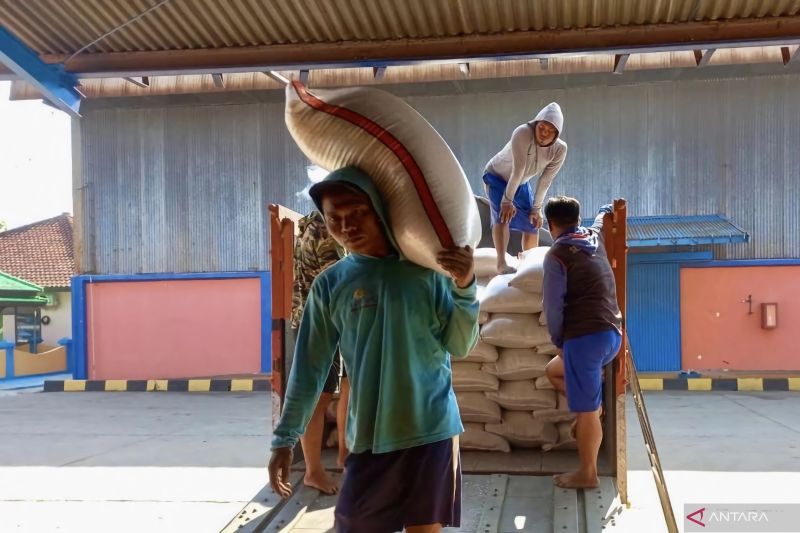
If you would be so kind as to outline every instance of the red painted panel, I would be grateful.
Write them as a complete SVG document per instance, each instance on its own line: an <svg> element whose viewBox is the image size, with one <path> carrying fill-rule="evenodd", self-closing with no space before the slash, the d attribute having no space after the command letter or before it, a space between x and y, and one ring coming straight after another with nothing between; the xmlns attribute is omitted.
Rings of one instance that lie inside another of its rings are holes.
<svg viewBox="0 0 800 533"><path fill-rule="evenodd" d="M682 368L689 369L772 370L800 370L800 352L797 341L797 330L800 325L800 266L685 268L681 270L681 302ZM761 303L778 302L778 327L773 330L761 329ZM750 307L746 300L752 295L752 314L748 314Z"/></svg>
<svg viewBox="0 0 800 533"><path fill-rule="evenodd" d="M183 378L259 372L261 353L260 279L255 278L246 279L107 282L87 284L87 332L89 379L140 379Z"/></svg>

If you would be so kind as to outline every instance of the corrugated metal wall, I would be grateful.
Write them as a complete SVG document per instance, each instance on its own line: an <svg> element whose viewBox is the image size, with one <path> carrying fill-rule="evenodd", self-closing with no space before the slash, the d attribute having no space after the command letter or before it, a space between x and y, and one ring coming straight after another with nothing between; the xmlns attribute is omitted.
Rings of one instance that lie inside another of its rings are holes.
<svg viewBox="0 0 800 533"><path fill-rule="evenodd" d="M577 196L588 210L621 196L628 198L631 215L724 213L752 235L752 243L717 249L718 258L800 257L800 233L792 231L800 222L800 109L797 98L800 74L789 74L631 83L623 76L612 86L605 75L578 86L563 77L564 87L553 87L553 80L524 79L510 92L508 81L482 82L480 91L464 91L465 84L454 84L450 94L420 94L420 86L406 99L438 129L460 159L476 191L482 190L480 176L484 163L504 144L514 126L531 118L546 102L559 101L565 112L565 139L570 146L566 163L550 193ZM265 205L275 201L304 212L311 204L298 195L306 185L305 161L284 128L282 102L259 102L224 105L155 104L151 107L124 108L125 101L106 100L103 107L87 111L81 125L82 179L87 182L84 226L86 233L86 270L103 273L167 272L268 269Z"/></svg>

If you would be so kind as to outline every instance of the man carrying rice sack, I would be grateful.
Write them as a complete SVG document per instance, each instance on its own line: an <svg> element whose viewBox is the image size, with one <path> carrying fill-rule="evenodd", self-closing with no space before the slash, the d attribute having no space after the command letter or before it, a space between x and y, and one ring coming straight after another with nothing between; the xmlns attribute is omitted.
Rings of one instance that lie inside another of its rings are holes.
<svg viewBox="0 0 800 533"><path fill-rule="evenodd" d="M299 327L311 285L316 277L327 268L343 257L344 251L338 243L329 235L322 215L316 210L298 221L299 234L295 242L293 257L293 287L291 325L295 332ZM340 390L340 399L338 403L336 415L339 437L338 464L342 467L347 454L344 432L347 404L349 396L349 382L345 371L340 382L341 356L336 354L321 395L305 433L300 439L306 464L304 484L317 489L326 494L334 494L339 489L336 483L323 468L321 457L326 411L338 386Z"/></svg>
<svg viewBox="0 0 800 533"><path fill-rule="evenodd" d="M556 103L550 103L540 111L534 120L519 126L514 130L508 143L486 164L483 179L491 208L493 242L497 252L497 274L511 274L516 270L507 264L505 257L512 229L522 232L522 249L527 250L538 246L538 229L542 226L541 207L549 187L564 163L567 152L567 144L559 138L563 129L564 119L560 106ZM531 177L539 176L534 194L530 185Z"/></svg>
<svg viewBox="0 0 800 533"><path fill-rule="evenodd" d="M405 260L399 253L386 221L384 207L371 178L352 166L334 172L308 192L323 214L330 233L350 254L320 274L313 282L300 327L282 417L274 433L269 471L272 488L285 499L292 493L289 478L293 448L311 417L338 345L350 380L351 390L347 427L348 458L335 514L337 532L389 533L403 529L414 532L436 532L443 526L460 526L461 475L458 436L463 430L453 389L450 354L468 354L478 338L478 306L472 254L470 247L448 249L438 254L439 264L452 278Z"/></svg>
<svg viewBox="0 0 800 533"><path fill-rule="evenodd" d="M547 325L552 343L562 351L547 366L547 376L557 390L566 396L570 411L577 413L576 435L580 464L580 470L554 476L555 483L562 488L592 488L598 486L597 459L602 439L602 427L600 421L602 398L602 368L614 359L621 346L621 313L617 303L615 279L604 246L602 228L604 214L612 212L610 206L604 206L590 228L580 227L580 205L576 199L560 196L549 200L545 207L545 215L555 242L544 259L543 302Z"/></svg>

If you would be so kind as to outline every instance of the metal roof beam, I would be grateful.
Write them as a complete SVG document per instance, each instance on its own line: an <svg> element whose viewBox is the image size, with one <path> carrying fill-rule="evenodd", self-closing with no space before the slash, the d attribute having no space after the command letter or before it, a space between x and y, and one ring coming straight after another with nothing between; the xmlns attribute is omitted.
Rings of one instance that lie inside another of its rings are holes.
<svg viewBox="0 0 800 533"><path fill-rule="evenodd" d="M124 79L130 83L137 86L141 88L150 88L150 82L149 77L145 76L143 77L125 77Z"/></svg>
<svg viewBox="0 0 800 533"><path fill-rule="evenodd" d="M503 59L542 58L563 54L588 53L613 53L618 54L777 45L782 46L800 44L800 16L753 18L671 24L653 24L565 30L547 30L437 38L400 39L389 41L357 41L337 43L306 43L209 49L148 51L80 54L65 63L66 70L81 77L117 77L151 75L207 74L229 72L248 72L270 70L294 70L372 66L379 60L383 66L410 65L424 61L460 63L488 58ZM59 63L67 60L67 56L44 56L44 62Z"/></svg>
<svg viewBox="0 0 800 533"><path fill-rule="evenodd" d="M625 66L631 54L617 54L614 58L614 65L613 74L623 74Z"/></svg>
<svg viewBox="0 0 800 533"><path fill-rule="evenodd" d="M0 63L4 64L20 78L35 86L48 102L58 109L63 111L74 117L80 117L79 111L82 95L77 89L78 81L74 75L64 72L60 65L48 64L41 60L37 54L28 47L6 28L0 25Z"/></svg>
<svg viewBox="0 0 800 533"><path fill-rule="evenodd" d="M277 82L284 85L288 85L290 82L290 80L277 72L273 71L264 71L263 74Z"/></svg>
<svg viewBox="0 0 800 533"><path fill-rule="evenodd" d="M782 57L783 59L783 63L785 66L794 61L800 59L800 45L798 45L792 53L790 47L786 46L781 48Z"/></svg>
<svg viewBox="0 0 800 533"><path fill-rule="evenodd" d="M693 51L697 67L703 67L707 65L712 57L716 51L716 49L712 48L711 49L701 50L695 50Z"/></svg>

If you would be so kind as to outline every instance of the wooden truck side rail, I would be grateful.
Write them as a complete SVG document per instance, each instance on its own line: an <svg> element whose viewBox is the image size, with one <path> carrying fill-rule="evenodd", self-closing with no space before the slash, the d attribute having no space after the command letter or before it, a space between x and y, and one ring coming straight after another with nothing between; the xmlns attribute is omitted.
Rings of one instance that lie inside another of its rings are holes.
<svg viewBox="0 0 800 533"><path fill-rule="evenodd" d="M625 405L627 380L626 355L628 350L626 329L627 259L627 208L625 199L614 200L612 213L605 216L603 228L606 251L615 276L618 303L622 316L622 344L612 367L613 371L612 400L616 403L613 407L613 427L605 427L613 432L609 444L615 447L616 482L622 504L627 504L627 434Z"/></svg>
<svg viewBox="0 0 800 533"><path fill-rule="evenodd" d="M287 377L286 369L290 368L285 359L289 355L287 349L290 344L287 339L292 307L293 265L293 246L298 222L303 216L281 205L269 204L270 250L270 268L272 276L272 322L271 326L272 370L271 384L272 394L272 417L273 429L277 424L281 415Z"/></svg>

